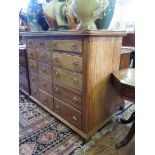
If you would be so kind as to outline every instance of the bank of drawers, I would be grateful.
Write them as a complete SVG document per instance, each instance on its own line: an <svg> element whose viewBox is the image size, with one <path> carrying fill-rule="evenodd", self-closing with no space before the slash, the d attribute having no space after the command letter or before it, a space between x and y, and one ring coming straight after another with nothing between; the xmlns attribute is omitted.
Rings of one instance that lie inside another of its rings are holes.
<svg viewBox="0 0 155 155"><path fill-rule="evenodd" d="M81 128L82 102L81 95L82 97L82 57L80 53L82 52L82 40L45 40L47 41L41 40L29 40L27 42L28 52L29 72L31 88L31 95L37 99L45 106L56 113L69 122L73 125L80 129Z"/></svg>
<svg viewBox="0 0 155 155"><path fill-rule="evenodd" d="M21 91L22 89L22 91L27 93L28 95L29 93L29 80L28 75L27 60L26 53L26 49L24 45L20 45L19 48L19 87Z"/></svg>

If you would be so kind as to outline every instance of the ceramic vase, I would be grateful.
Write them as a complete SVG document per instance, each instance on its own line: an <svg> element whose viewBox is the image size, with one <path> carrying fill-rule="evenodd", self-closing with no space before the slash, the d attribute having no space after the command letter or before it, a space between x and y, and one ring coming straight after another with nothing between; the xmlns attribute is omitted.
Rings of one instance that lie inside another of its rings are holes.
<svg viewBox="0 0 155 155"><path fill-rule="evenodd" d="M77 20L73 13L72 6L72 1L74 0L66 0L66 15L70 29L75 30L76 30L77 26Z"/></svg>
<svg viewBox="0 0 155 155"><path fill-rule="evenodd" d="M68 19L67 21L66 12L66 7L65 0L57 0L57 2L55 4L55 11L56 19L58 24L59 30L68 30L69 28Z"/></svg>
<svg viewBox="0 0 155 155"><path fill-rule="evenodd" d="M97 18L101 16L101 14L107 7L109 3L108 0L73 0L72 7L73 12L74 14L80 22L77 28L78 29L92 29L96 30L97 28L95 23L94 22Z"/></svg>
<svg viewBox="0 0 155 155"><path fill-rule="evenodd" d="M49 28L48 24L47 23L44 15L43 12L42 4L40 3L39 5L39 9L37 14L38 22L41 27L41 28L43 31L47 31Z"/></svg>
<svg viewBox="0 0 155 155"><path fill-rule="evenodd" d="M37 15L39 8L38 0L30 0L28 4L27 10L28 22L30 26L30 28L32 32L36 32L41 31L41 28L38 22L38 16Z"/></svg>
<svg viewBox="0 0 155 155"><path fill-rule="evenodd" d="M43 6L43 9L44 13L43 11L46 20L49 26L49 30L48 28L49 31L53 30L57 30L58 28L58 26L55 14L55 4L56 4L58 0L54 0L47 2L43 3L42 8Z"/></svg>
<svg viewBox="0 0 155 155"><path fill-rule="evenodd" d="M109 0L109 5L108 6L103 12L100 18L98 18L95 22L98 30L99 29L108 29L114 14L116 2L116 0Z"/></svg>

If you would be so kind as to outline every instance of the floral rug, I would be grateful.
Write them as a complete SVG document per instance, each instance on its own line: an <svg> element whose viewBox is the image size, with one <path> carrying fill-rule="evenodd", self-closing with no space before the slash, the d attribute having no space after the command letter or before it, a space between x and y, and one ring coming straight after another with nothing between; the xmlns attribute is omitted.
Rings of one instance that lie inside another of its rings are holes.
<svg viewBox="0 0 155 155"><path fill-rule="evenodd" d="M20 93L19 110L19 121L20 119L19 126L19 154L22 155L66 155L73 154L73 153L82 143L79 136L66 126L63 124L61 122L51 115L38 105L32 101L24 95Z"/></svg>
<svg viewBox="0 0 155 155"><path fill-rule="evenodd" d="M27 97L24 94L20 93L19 100L19 135L19 154L22 155L78 155L85 154L90 148L94 147L99 140L103 138L106 134L110 132L113 133L113 129L115 125L118 120L120 116L126 119L130 116L134 109L134 105L131 105L133 104L127 102L126 105L125 109L127 109L124 113L123 112L118 110L116 114L114 116L114 120L103 128L94 134L88 142L84 144L80 139L80 136L69 128L64 124L50 114L37 104ZM122 133L123 129L121 129L120 133ZM123 130L126 132L126 129ZM106 155L110 155L108 154L103 154Z"/></svg>

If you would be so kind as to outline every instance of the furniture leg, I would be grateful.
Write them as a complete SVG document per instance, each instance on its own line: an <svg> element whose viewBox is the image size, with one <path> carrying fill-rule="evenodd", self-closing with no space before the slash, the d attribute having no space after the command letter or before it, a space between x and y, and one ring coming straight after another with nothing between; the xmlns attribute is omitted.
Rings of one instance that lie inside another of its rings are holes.
<svg viewBox="0 0 155 155"><path fill-rule="evenodd" d="M119 143L115 145L117 149L119 149L123 147L128 144L129 141L131 140L135 133L135 123L134 121L130 129L128 134L124 140Z"/></svg>

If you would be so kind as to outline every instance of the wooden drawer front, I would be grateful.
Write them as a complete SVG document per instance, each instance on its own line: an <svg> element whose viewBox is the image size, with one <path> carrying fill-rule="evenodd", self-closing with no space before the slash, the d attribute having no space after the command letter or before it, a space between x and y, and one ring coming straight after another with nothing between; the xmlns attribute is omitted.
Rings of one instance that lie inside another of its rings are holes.
<svg viewBox="0 0 155 155"><path fill-rule="evenodd" d="M19 69L19 77L22 78L27 79L28 74L27 76L27 70L25 68L21 67Z"/></svg>
<svg viewBox="0 0 155 155"><path fill-rule="evenodd" d="M33 49L28 49L27 51L27 55L28 59L38 60L37 59L37 55L35 50Z"/></svg>
<svg viewBox="0 0 155 155"><path fill-rule="evenodd" d="M27 65L25 57L19 57L19 65L25 68L27 67Z"/></svg>
<svg viewBox="0 0 155 155"><path fill-rule="evenodd" d="M69 70L78 72L82 72L82 57L78 56L75 56L62 53L53 53L52 55L53 65L57 66L58 67L62 67Z"/></svg>
<svg viewBox="0 0 155 155"><path fill-rule="evenodd" d="M74 73L60 69L61 68L56 68L54 67L53 69L54 73L53 71L54 76L54 80L65 85L78 90L82 90L82 75L80 74Z"/></svg>
<svg viewBox="0 0 155 155"><path fill-rule="evenodd" d="M28 39L26 42L26 47L32 49L34 49L34 40Z"/></svg>
<svg viewBox="0 0 155 155"><path fill-rule="evenodd" d="M51 49L54 50L69 51L78 52L82 52L82 40L55 40L51 41Z"/></svg>
<svg viewBox="0 0 155 155"><path fill-rule="evenodd" d="M50 64L46 64L38 63L39 73L39 74L43 76L47 76L51 78L52 74L52 65Z"/></svg>
<svg viewBox="0 0 155 155"><path fill-rule="evenodd" d="M30 85L31 91L31 96L32 96L37 99L39 100L39 91L38 87L34 86L35 85Z"/></svg>
<svg viewBox="0 0 155 155"><path fill-rule="evenodd" d="M45 92L40 89L39 90L40 98L40 102L44 105L51 110L54 110L53 101L53 96L52 96Z"/></svg>
<svg viewBox="0 0 155 155"><path fill-rule="evenodd" d="M35 48L36 48L39 49L37 48L44 49L50 49L50 41L46 40L36 40L35 43Z"/></svg>
<svg viewBox="0 0 155 155"><path fill-rule="evenodd" d="M55 98L54 99L54 108L55 112L65 119L70 123L73 125L74 125L78 128L81 129L81 112L75 109L70 106L69 106L65 103Z"/></svg>
<svg viewBox="0 0 155 155"><path fill-rule="evenodd" d="M29 74L30 84L33 85L38 86L38 78L37 73L29 72Z"/></svg>
<svg viewBox="0 0 155 155"><path fill-rule="evenodd" d="M37 73L37 62L32 60L28 60L29 71L33 71L33 72Z"/></svg>
<svg viewBox="0 0 155 155"><path fill-rule="evenodd" d="M52 94L52 80L49 80L41 76L39 76L39 88L40 88L50 94Z"/></svg>
<svg viewBox="0 0 155 155"><path fill-rule="evenodd" d="M54 83L54 91L53 89L54 93L54 96L63 101L66 103L70 104L71 105L76 108L76 109L81 110L81 93L71 89L66 88L63 86L57 83Z"/></svg>
<svg viewBox="0 0 155 155"><path fill-rule="evenodd" d="M52 56L51 52L50 52L46 50L37 50L38 60L38 61L47 63L51 63L52 61Z"/></svg>

